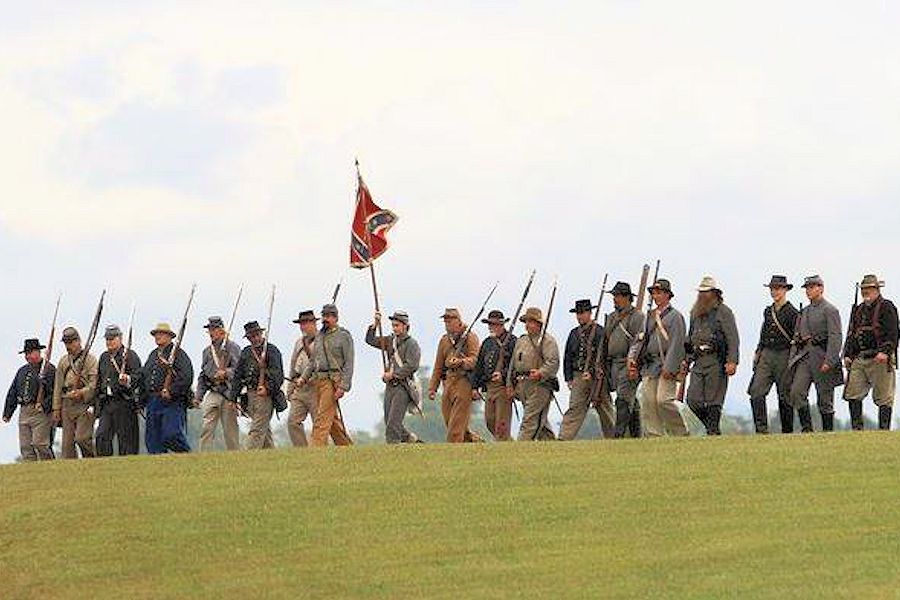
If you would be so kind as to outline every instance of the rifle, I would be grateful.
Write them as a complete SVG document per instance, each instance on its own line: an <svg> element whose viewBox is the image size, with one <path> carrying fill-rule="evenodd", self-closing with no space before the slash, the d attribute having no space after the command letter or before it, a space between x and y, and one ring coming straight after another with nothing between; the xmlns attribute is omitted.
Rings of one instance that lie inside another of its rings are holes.
<svg viewBox="0 0 900 600"><path fill-rule="evenodd" d="M97 335L104 306L106 291L105 288L102 292L92 323L86 343L71 362L71 369L76 377L76 385L79 387L84 385L83 370L84 372L84 362L93 345ZM76 369L76 364L79 359L83 359L81 367L81 370Z"/></svg>
<svg viewBox="0 0 900 600"><path fill-rule="evenodd" d="M466 342L475 322L480 318L486 309L488 303L498 287L499 283L495 283L474 319L470 323L455 344L453 350L454 354L458 356L461 354Z"/></svg>
<svg viewBox="0 0 900 600"><path fill-rule="evenodd" d="M268 382L266 381L267 369L268 338L270 333L275 297L275 285L273 285L271 291L269 303L267 324L262 348L259 359L259 365L258 388L260 388L268 390Z"/></svg>
<svg viewBox="0 0 900 600"><path fill-rule="evenodd" d="M512 319L508 334L512 335L523 309L536 275L536 270L532 270L524 290L519 304ZM496 369L496 372L502 373L506 369L506 376L503 381L508 382L512 369L512 361L507 365L503 365L506 359L505 354L505 347L500 344L500 353Z"/></svg>
<svg viewBox="0 0 900 600"><path fill-rule="evenodd" d="M341 277L335 288L333 293L331 302L332 304L336 304L343 282L343 277Z"/></svg>
<svg viewBox="0 0 900 600"><path fill-rule="evenodd" d="M547 312L542 328L541 335L539 339L538 350L542 363L543 361L543 344L549 327L549 323L552 313L558 288L558 279L554 279L554 282ZM560 413L564 414L554 393L552 397Z"/></svg>
<svg viewBox="0 0 900 600"><path fill-rule="evenodd" d="M227 353L226 345L230 338L234 323L236 318L236 314L242 298L243 288L243 284L241 284L235 301L226 333L225 337L222 344L222 350ZM209 348L217 370L222 370L222 360L217 351L212 341L211 340Z"/></svg>
<svg viewBox="0 0 900 600"><path fill-rule="evenodd" d="M133 326L136 307L134 303L133 303L130 315L126 344L121 365L118 366L117 370L120 377L125 374L129 354L132 348L133 334ZM115 359L111 356L110 356L111 360L115 366Z"/></svg>
<svg viewBox="0 0 900 600"><path fill-rule="evenodd" d="M191 308L197 287L196 283L192 285L189 297L180 328L174 343L172 350L168 359L163 361L166 368L166 375L164 381L162 390L167 396L171 394L171 386L174 373L174 366L178 352L181 346L187 325L189 313Z"/></svg>
<svg viewBox="0 0 900 600"><path fill-rule="evenodd" d="M39 374L39 386L35 406L40 407L43 411L43 404L45 400L45 386L44 381L50 364L51 364L54 340L56 333L56 327L59 308L61 301L61 292L57 299L46 349Z"/></svg>
<svg viewBox="0 0 900 600"><path fill-rule="evenodd" d="M594 323L591 327L588 344L589 351L584 364L585 368L584 374L590 375L590 365L594 363L594 375L589 397L587 398L594 399L600 392L600 383L605 376L603 367L604 353L600 351L600 341L595 353L593 342L597 327L604 295L606 294L606 287L608 279L608 274L605 274L601 286L601 290L593 318Z"/></svg>
<svg viewBox="0 0 900 600"><path fill-rule="evenodd" d="M639 351L635 357L634 361L638 370L641 361L646 349L649 339L651 315L651 312L653 308L653 301L652 294L646 294L650 297L647 302L647 307L645 316L644 325ZM661 260L657 259L653 280L653 285L657 283ZM644 293L644 286L642 286L641 293Z"/></svg>
<svg viewBox="0 0 900 600"><path fill-rule="evenodd" d="M638 297L635 306L639 309L643 306L647 291L647 286L650 269L650 265L644 263L640 281Z"/></svg>

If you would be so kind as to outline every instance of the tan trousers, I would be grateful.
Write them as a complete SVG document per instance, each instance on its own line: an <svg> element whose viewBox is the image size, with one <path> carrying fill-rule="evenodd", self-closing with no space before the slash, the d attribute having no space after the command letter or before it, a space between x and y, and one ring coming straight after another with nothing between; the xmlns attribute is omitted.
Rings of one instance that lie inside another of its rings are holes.
<svg viewBox="0 0 900 600"><path fill-rule="evenodd" d="M308 443L304 426L304 422L308 415L314 422L316 413L316 390L314 385L307 384L296 389L290 399L290 407L287 424L288 431L291 442L294 447L306 447Z"/></svg>
<svg viewBox="0 0 900 600"><path fill-rule="evenodd" d="M552 393L550 389L536 382L524 378L517 384L517 396L523 402L524 412L518 437L519 441L529 441L553 439L552 433L546 425L550 402L552 401Z"/></svg>
<svg viewBox="0 0 900 600"><path fill-rule="evenodd" d="M506 387L501 383L488 383L485 401L485 418L486 426L496 441L509 441L511 437L512 400L506 398Z"/></svg>
<svg viewBox="0 0 900 600"><path fill-rule="evenodd" d="M270 396L260 396L253 392L248 392L248 400L247 411L251 421L250 428L248 434L247 448L250 450L259 449L265 449L274 447L273 438L270 425L273 412L273 404Z"/></svg>
<svg viewBox="0 0 900 600"><path fill-rule="evenodd" d="M50 438L52 423L52 417L44 412L40 407L33 403L19 406L19 416L18 421L20 450L23 461L50 460L53 456L50 445Z"/></svg>
<svg viewBox="0 0 900 600"><path fill-rule="evenodd" d="M563 417L559 435L560 440L567 441L575 439L582 426L588 412L592 405L590 393L594 380L586 380L577 373L575 378L572 382L570 393L569 405ZM598 412L603 439L612 439L615 434L615 428L616 412L609 395L606 390L602 389L596 402L592 403Z"/></svg>
<svg viewBox="0 0 900 600"><path fill-rule="evenodd" d="M679 436L684 436L688 435L687 427L675 401L677 383L674 379L668 380L661 377L652 377L646 376L642 379L640 397L642 428L647 437L657 437L666 435Z"/></svg>
<svg viewBox="0 0 900 600"><path fill-rule="evenodd" d="M212 450L217 426L221 422L225 445L227 450L236 450L240 449L239 438L239 432L236 408L221 394L210 391L206 395L201 404L203 419L200 448L201 452Z"/></svg>
<svg viewBox="0 0 900 600"><path fill-rule="evenodd" d="M94 417L93 412L88 412L89 404L64 399L61 412L62 430L62 459L73 459L78 457L76 450L76 443L83 458L91 458L95 456L94 439Z"/></svg>
<svg viewBox="0 0 900 600"><path fill-rule="evenodd" d="M896 379L896 372L890 364L879 364L872 358L857 358L852 361L844 393L845 400L863 400L872 390L873 400L877 406L892 406L894 402Z"/></svg>
<svg viewBox="0 0 900 600"><path fill-rule="evenodd" d="M347 446L352 445L352 441L347 434L344 424L338 412L335 397L337 383L330 378L319 378L314 381L317 395L311 446L327 446L329 435L336 446Z"/></svg>
<svg viewBox="0 0 900 600"><path fill-rule="evenodd" d="M473 441L473 436L469 430L472 400L472 389L468 378L461 373L448 373L444 381L441 408L443 417L447 431L447 442L458 443Z"/></svg>

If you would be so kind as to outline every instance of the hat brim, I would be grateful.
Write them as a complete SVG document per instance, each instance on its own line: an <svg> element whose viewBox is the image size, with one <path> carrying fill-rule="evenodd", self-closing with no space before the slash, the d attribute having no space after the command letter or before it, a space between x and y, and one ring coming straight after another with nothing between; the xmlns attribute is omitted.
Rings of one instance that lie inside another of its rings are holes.
<svg viewBox="0 0 900 600"><path fill-rule="evenodd" d="M203 326L204 329L223 329L225 328L224 324L218 324L214 325L212 324L208 324Z"/></svg>
<svg viewBox="0 0 900 600"><path fill-rule="evenodd" d="M529 317L523 316L519 318L519 321L523 323L527 323L529 321L533 321L542 325L544 324L544 320L539 320L532 317Z"/></svg>
<svg viewBox="0 0 900 600"><path fill-rule="evenodd" d="M19 354L25 354L34 351L38 350L37 351L43 350L47 347L41 345L40 346L32 348L26 348L19 352Z"/></svg>
<svg viewBox="0 0 900 600"><path fill-rule="evenodd" d="M811 283L804 283L801 287L805 289L806 288L818 286L819 287L824 287L824 283L818 282L815 282Z"/></svg>
<svg viewBox="0 0 900 600"><path fill-rule="evenodd" d="M784 288L789 291L793 289L795 285L788 283L770 283L768 284L764 284L763 287L770 288Z"/></svg>
<svg viewBox="0 0 900 600"><path fill-rule="evenodd" d="M255 328L245 332L244 338L248 338L251 334L258 333L263 333L265 332L265 328L259 327L260 328Z"/></svg>
<svg viewBox="0 0 900 600"><path fill-rule="evenodd" d="M305 322L314 322L318 321L318 317L305 317L301 319L299 319L299 318L292 321L293 323L298 324Z"/></svg>
<svg viewBox="0 0 900 600"><path fill-rule="evenodd" d="M511 318L499 319L493 319L487 318L481 320L481 323L490 325L493 324L500 325L504 325L510 322Z"/></svg>
<svg viewBox="0 0 900 600"><path fill-rule="evenodd" d="M583 309L575 308L570 309L568 313L574 314L587 312L591 312L597 308L596 306L591 306Z"/></svg>
<svg viewBox="0 0 900 600"><path fill-rule="evenodd" d="M697 293L698 292L709 292L714 291L721 292L722 290L718 288L714 287L700 287L696 288Z"/></svg>
<svg viewBox="0 0 900 600"><path fill-rule="evenodd" d="M153 329L155 330L151 330L150 334L153 336L158 335L156 334L162 333L166 334L173 338L173 339L177 337L177 334L173 331L157 329Z"/></svg>
<svg viewBox="0 0 900 600"><path fill-rule="evenodd" d="M674 292L668 289L663 288L656 286L651 286L649 287L648 288L648 292L653 292L654 290L658 290L666 293L669 294L670 298L674 298L675 296Z"/></svg>

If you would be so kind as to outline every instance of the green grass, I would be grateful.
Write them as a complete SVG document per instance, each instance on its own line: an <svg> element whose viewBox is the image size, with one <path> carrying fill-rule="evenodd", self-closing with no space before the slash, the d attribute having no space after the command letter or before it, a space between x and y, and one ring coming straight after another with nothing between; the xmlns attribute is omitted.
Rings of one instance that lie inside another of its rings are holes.
<svg viewBox="0 0 900 600"><path fill-rule="evenodd" d="M0 467L0 597L37 597L203 598L218 597L490 598L513 597L897 597L900 591L900 434L856 434L644 440L608 442L450 446L434 445L129 458Z"/></svg>

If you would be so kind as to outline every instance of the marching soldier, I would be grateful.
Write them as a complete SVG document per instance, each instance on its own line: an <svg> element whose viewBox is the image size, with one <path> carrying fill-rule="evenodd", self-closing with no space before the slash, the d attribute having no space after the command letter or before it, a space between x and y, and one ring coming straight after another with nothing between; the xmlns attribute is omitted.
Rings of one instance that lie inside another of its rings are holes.
<svg viewBox="0 0 900 600"><path fill-rule="evenodd" d="M571 330L566 343L563 361L564 378L570 391L569 407L564 414L558 438L563 441L569 441L575 439L592 404L597 408L603 437L612 439L615 429L615 415L609 395L603 390L597 398L592 398L591 393L594 389L594 381L605 374L596 372L597 355L601 350L601 343L604 333L603 328L592 319L592 311L596 308L589 299L577 301L575 307L568 312L575 314L578 325Z"/></svg>
<svg viewBox="0 0 900 600"><path fill-rule="evenodd" d="M418 342L409 335L410 324L408 313L396 310L389 318L392 325L392 335L379 337L376 334L377 323L381 321L381 314L375 313L373 324L368 327L365 340L368 345L384 350L389 358L389 366L382 376L382 380L385 384L384 400L383 404L386 442L390 444L419 442L417 436L408 430L403 423L405 416L412 406L418 406L420 402L417 392L418 388L414 378L420 365L421 351Z"/></svg>
<svg viewBox="0 0 900 600"><path fill-rule="evenodd" d="M316 336L314 344L313 359L307 366L298 382L302 386L313 378L317 397L311 446L326 446L329 434L335 445L351 445L352 441L347 433L340 409L339 402L351 388L354 365L354 348L351 333L338 325L338 308L333 304L326 304L321 311L323 324Z"/></svg>
<svg viewBox="0 0 900 600"><path fill-rule="evenodd" d="M661 436L666 435L685 436L689 433L676 403L677 381L685 355L685 321L681 313L671 306L671 301L674 297L670 282L665 279L659 279L648 289L656 306L646 317L648 322L640 338L633 344L629 354L629 377L634 380L641 376L641 396L640 401L643 433L648 436Z"/></svg>
<svg viewBox="0 0 900 600"><path fill-rule="evenodd" d="M98 370L98 380L96 392L99 423L96 434L96 448L98 456L113 456L113 438L117 438L119 455L133 455L139 452L138 406L135 398L140 381L141 363L139 356L132 350L126 350L122 342L122 332L118 326L112 325L107 327L104 334L107 350L100 355Z"/></svg>
<svg viewBox="0 0 900 600"><path fill-rule="evenodd" d="M687 405L704 425L708 435L721 435L720 425L721 415L729 379L736 373L739 360L739 336L733 312L723 301L723 293L712 276L704 276L697 290L697 299L691 311L686 360L686 364L690 366L690 384L687 390Z"/></svg>
<svg viewBox="0 0 900 600"><path fill-rule="evenodd" d="M873 399L879 410L879 430L890 430L896 380L896 366L898 339L898 312L896 306L881 295L880 289L884 284L874 275L865 275L859 286L864 302L854 308L844 349L844 359L849 374L843 397L849 402L852 427L856 430L863 430L862 402L871 390L873 394Z"/></svg>
<svg viewBox="0 0 900 600"><path fill-rule="evenodd" d="M307 415L314 421L316 410L316 391L314 383L308 382L302 384L298 383L302 374L312 359L314 351L317 326L317 318L312 310L300 311L294 323L299 325L301 335L295 344L291 359L287 395L290 405L287 427L291 442L294 447L306 447L308 443L304 425Z"/></svg>
<svg viewBox="0 0 900 600"><path fill-rule="evenodd" d="M843 373L841 357L842 336L841 321L838 309L824 298L824 281L816 274L805 279L803 286L810 304L801 311L795 331L794 345L788 367L792 374L791 397L792 405L798 412L803 432L813 432L808 396L810 386L815 383L818 407L824 431L832 431L834 415L834 388L843 384Z"/></svg>
<svg viewBox="0 0 900 600"><path fill-rule="evenodd" d="M68 327L63 330L62 340L68 352L60 360L57 366L57 376L54 383L53 408L54 422L61 425L63 430L62 445L62 458L77 458L76 444L83 458L91 458L95 456L94 439L94 404L98 372L98 361L92 354L84 352L78 331L72 327Z"/></svg>
<svg viewBox="0 0 900 600"><path fill-rule="evenodd" d="M286 403L282 389L284 378L283 363L281 354L277 347L266 339L266 330L256 321L250 321L244 325L246 339L251 343L242 350L235 370L232 385L232 398L239 399L244 410L251 419L250 429L248 435L247 448L252 450L270 448L274 447L270 423L274 410L283 411Z"/></svg>
<svg viewBox="0 0 900 600"><path fill-rule="evenodd" d="M546 425L547 417L554 392L559 391L558 373L560 365L559 349L556 340L548 333L542 334L544 319L540 308L530 307L520 319L525 324L526 334L517 339L513 356L513 376L508 385L515 388L515 394L523 402L524 412L519 434L519 441L529 441L547 439L554 439L552 433Z"/></svg>
<svg viewBox="0 0 900 600"><path fill-rule="evenodd" d="M479 349L478 336L463 323L459 310L455 308L447 308L441 318L444 322L446 333L439 342L428 392L429 399L435 400L438 386L443 381L442 414L447 430L447 442L456 443L480 441L478 437L469 430L473 392L469 375L474 369ZM465 335L465 340L460 339Z"/></svg>
<svg viewBox="0 0 900 600"><path fill-rule="evenodd" d="M194 375L192 363L182 348L176 348L174 342L176 334L168 323L160 323L151 332L157 347L150 354L144 364L142 375L142 391L141 404L146 407L146 418L145 443L148 453L153 454L190 452L190 448L185 431L187 406L193 403L191 388Z"/></svg>
<svg viewBox="0 0 900 600"><path fill-rule="evenodd" d="M200 451L212 450L217 426L221 422L226 450L240 450L237 406L231 391L235 370L241 354L241 348L228 337L224 321L221 316L211 316L204 327L208 332L211 344L203 350L201 368L197 381L197 389L193 404L202 408L203 422L200 443Z"/></svg>
<svg viewBox="0 0 900 600"><path fill-rule="evenodd" d="M36 339L27 339L20 354L24 354L26 364L19 369L8 391L3 412L3 422L8 424L18 406L19 412L18 425L21 456L23 461L50 460L54 458L51 446L52 419L50 415L54 387L55 367L49 363L42 379L41 374L43 363L41 352L45 347Z"/></svg>
<svg viewBox="0 0 900 600"><path fill-rule="evenodd" d="M611 291L615 309L606 316L603 343L603 352L610 391L616 394L616 413L615 438L624 438L628 432L634 438L641 438L640 409L636 399L638 380L628 378L628 353L631 346L640 334L643 323L642 313L633 306L634 295L628 282L617 282Z"/></svg>
<svg viewBox="0 0 900 600"><path fill-rule="evenodd" d="M768 286L773 302L764 311L759 339L754 358L753 376L748 389L755 426L756 433L765 434L769 432L766 398L774 383L777 391L779 415L782 433L792 433L794 426L794 411L790 401L790 383L786 378L790 350L797 318L799 312L787 299L786 295L793 287L784 275L773 275Z"/></svg>
<svg viewBox="0 0 900 600"><path fill-rule="evenodd" d="M482 323L488 325L490 334L481 344L475 366L470 378L473 391L473 400L478 399L484 392L486 427L496 441L509 441L511 437L511 423L513 398L508 394L504 379L515 347L516 337L505 328L510 319L505 317L502 311L492 309Z"/></svg>

